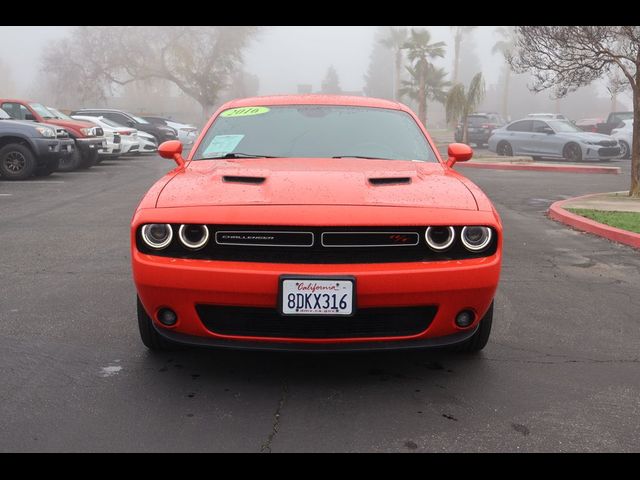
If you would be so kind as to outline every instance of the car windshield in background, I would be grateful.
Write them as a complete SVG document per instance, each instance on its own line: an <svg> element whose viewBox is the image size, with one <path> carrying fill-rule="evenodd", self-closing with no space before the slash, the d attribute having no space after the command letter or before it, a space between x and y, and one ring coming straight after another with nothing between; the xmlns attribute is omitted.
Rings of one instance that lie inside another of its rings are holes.
<svg viewBox="0 0 640 480"><path fill-rule="evenodd" d="M480 127L489 123L490 123L490 121L489 117L485 116L469 116L468 119L468 125L471 127Z"/></svg>
<svg viewBox="0 0 640 480"><path fill-rule="evenodd" d="M56 115L49 111L47 108L40 104L36 103L32 103L30 104L29 104L31 108L43 118L46 119L56 119Z"/></svg>
<svg viewBox="0 0 640 480"><path fill-rule="evenodd" d="M193 158L199 160L239 157L313 158L366 158L388 160L408 160L428 162L437 162L436 156L414 119L405 112L376 108L333 106L310 106L299 106L239 108L225 111L217 119L206 135Z"/></svg>
<svg viewBox="0 0 640 480"><path fill-rule="evenodd" d="M0 109L0 119L3 120L8 120L12 118L4 111L4 110Z"/></svg>
<svg viewBox="0 0 640 480"><path fill-rule="evenodd" d="M48 107L47 109L52 113L54 114L56 118L63 120L67 120L72 121L74 120L72 118L56 109Z"/></svg>
<svg viewBox="0 0 640 480"><path fill-rule="evenodd" d="M584 131L577 127L573 124L567 121L548 121L549 126L557 133L584 133Z"/></svg>
<svg viewBox="0 0 640 480"><path fill-rule="evenodd" d="M140 117L135 116L130 114L130 117L134 119L137 123L142 124L150 124L148 121Z"/></svg>
<svg viewBox="0 0 640 480"><path fill-rule="evenodd" d="M628 113L623 113L613 114L611 120L615 122L621 122L627 120L633 120L634 116L634 112L626 112Z"/></svg>
<svg viewBox="0 0 640 480"><path fill-rule="evenodd" d="M101 117L99 121L110 127L115 128L127 128L122 125L115 122L105 117Z"/></svg>

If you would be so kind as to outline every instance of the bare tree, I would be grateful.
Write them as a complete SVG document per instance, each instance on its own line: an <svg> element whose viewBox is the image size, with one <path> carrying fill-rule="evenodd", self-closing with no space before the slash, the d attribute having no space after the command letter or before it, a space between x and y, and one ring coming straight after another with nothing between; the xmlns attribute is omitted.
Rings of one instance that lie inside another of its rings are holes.
<svg viewBox="0 0 640 480"><path fill-rule="evenodd" d="M537 92L553 88L557 97L564 97L567 93L587 85L616 71L625 78L633 92L634 120L633 146L630 196L640 199L640 27L636 26L517 26L516 31L516 52L509 59L511 66L519 73L531 72L534 82L530 89Z"/></svg>
<svg viewBox="0 0 640 480"><path fill-rule="evenodd" d="M69 81L69 86L74 84L72 73L78 74L90 86L103 93L112 85L124 85L141 80L163 79L177 86L180 90L199 103L205 117L210 114L221 91L229 87L233 74L241 69L244 51L259 27L244 26L95 26L74 28L70 38L59 41L54 47L56 53L45 56L44 69L62 82ZM64 59L62 52L73 52Z"/></svg>

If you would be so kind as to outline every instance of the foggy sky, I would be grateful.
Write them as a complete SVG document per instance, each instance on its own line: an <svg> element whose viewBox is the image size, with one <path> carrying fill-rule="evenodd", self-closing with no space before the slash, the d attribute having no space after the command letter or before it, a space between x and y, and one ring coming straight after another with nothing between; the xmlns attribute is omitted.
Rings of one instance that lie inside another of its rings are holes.
<svg viewBox="0 0 640 480"><path fill-rule="evenodd" d="M260 78L260 93L264 95L294 93L298 84L312 84L317 90L329 66L334 65L340 77L342 89L346 91L362 91L373 43L374 26L267 26L246 52L246 70ZM0 59L9 67L12 79L22 93L29 91L39 67L41 53L52 40L66 36L72 27L58 26L0 26ZM486 26L476 29L474 42L476 53L480 56L487 83L496 83L502 60L499 56L490 54L496 39L493 34L495 27ZM436 62L451 72L452 37L448 26L427 26L433 36L433 41L446 41L448 54L446 59Z"/></svg>

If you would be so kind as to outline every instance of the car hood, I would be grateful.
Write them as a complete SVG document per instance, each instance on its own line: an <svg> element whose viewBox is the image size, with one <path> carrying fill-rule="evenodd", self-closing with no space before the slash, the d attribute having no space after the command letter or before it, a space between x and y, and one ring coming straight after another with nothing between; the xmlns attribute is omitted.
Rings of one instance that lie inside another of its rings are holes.
<svg viewBox="0 0 640 480"><path fill-rule="evenodd" d="M97 124L84 121L75 120L71 121L59 119L52 119L46 120L46 124L55 125L65 128L75 129L77 130L83 128L91 128L96 127Z"/></svg>
<svg viewBox="0 0 640 480"><path fill-rule="evenodd" d="M205 161L191 162L185 172L176 175L166 186L158 198L157 207L166 208L197 206L265 205L351 205L414 207L426 207L477 211L478 207L474 197L466 186L457 178L457 174L449 172L438 163L427 164L422 162L361 160L357 159L246 159L234 161Z"/></svg>
<svg viewBox="0 0 640 480"><path fill-rule="evenodd" d="M586 142L597 143L605 141L605 142L615 140L610 136L596 133L586 132L572 132L570 133L559 133L558 135L563 137L581 141Z"/></svg>

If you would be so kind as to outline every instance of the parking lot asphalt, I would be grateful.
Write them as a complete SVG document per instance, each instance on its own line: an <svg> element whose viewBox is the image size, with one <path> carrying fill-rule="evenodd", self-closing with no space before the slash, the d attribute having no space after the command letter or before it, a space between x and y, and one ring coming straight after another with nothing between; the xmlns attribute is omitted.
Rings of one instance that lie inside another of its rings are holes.
<svg viewBox="0 0 640 480"><path fill-rule="evenodd" d="M304 354L195 350L160 355L147 352L138 339L135 312L135 293L129 266L129 220L140 197L172 164L155 156L109 161L88 171L17 183L0 182L0 451L228 451L257 452L312 451L329 452L640 451L640 252L565 228L544 216L551 202L590 193L625 190L629 176L464 170L493 199L505 223L505 262L490 345L479 357L442 352L405 352L342 354ZM612 162L628 171L628 162Z"/></svg>

